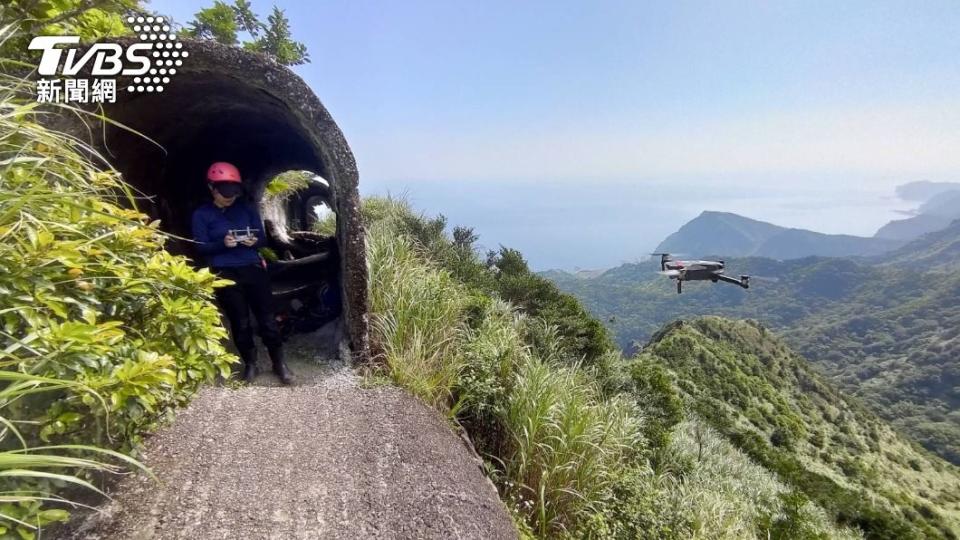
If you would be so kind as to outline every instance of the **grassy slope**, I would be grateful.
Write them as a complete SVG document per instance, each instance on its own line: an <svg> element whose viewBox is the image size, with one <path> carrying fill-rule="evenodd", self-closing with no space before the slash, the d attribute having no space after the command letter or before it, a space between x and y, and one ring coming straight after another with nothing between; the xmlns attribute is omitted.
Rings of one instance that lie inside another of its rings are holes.
<svg viewBox="0 0 960 540"><path fill-rule="evenodd" d="M845 523L892 531L905 524L896 537L949 536L949 531L960 531L960 475L957 468L915 447L858 404L842 395L798 356L760 326L711 317L670 325L656 335L639 358L660 363L674 375L677 384L692 400L693 406L719 429L760 462L778 473Z"/></svg>
<svg viewBox="0 0 960 540"><path fill-rule="evenodd" d="M766 259L745 259L727 262L734 271L781 278L778 283L758 282L749 290L707 283L691 283L679 297L651 264L625 265L594 279L551 276L562 289L579 297L589 310L612 328L621 347L647 340L660 326L676 318L712 315L759 319L785 336L786 342L823 370L842 390L858 396L888 420L926 446L955 463L960 463L960 367L955 360L960 349L960 275L933 273L918 276L914 269L895 266L874 266L843 259L813 258L783 262Z"/></svg>
<svg viewBox="0 0 960 540"><path fill-rule="evenodd" d="M836 526L821 507L800 497L774 473L756 463L691 414L685 421L680 402L659 370L639 367L609 349L603 336L592 333L598 323L586 315L575 301L530 272L517 253L506 250L481 262L467 242L452 242L443 232L443 224L414 214L401 202L369 198L363 206L369 227L374 349L394 380L461 423L487 461L493 479L524 533L537 537L612 538L858 538L858 531Z"/></svg>

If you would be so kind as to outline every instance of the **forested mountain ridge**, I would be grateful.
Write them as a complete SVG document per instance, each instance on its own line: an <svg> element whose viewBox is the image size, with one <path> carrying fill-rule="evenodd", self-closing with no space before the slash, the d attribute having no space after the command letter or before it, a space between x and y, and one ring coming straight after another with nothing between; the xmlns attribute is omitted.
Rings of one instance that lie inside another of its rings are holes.
<svg viewBox="0 0 960 540"><path fill-rule="evenodd" d="M960 280L956 275L946 275L916 284L915 276L909 271L902 271L865 289L847 303L839 302L824 313L799 321L784 333L788 341L797 344L799 351L814 360L844 388L855 393L874 406L879 413L923 444L956 464L960 460L960 365L957 361L960 350Z"/></svg>
<svg viewBox="0 0 960 540"><path fill-rule="evenodd" d="M960 260L960 219L956 219L943 229L928 233L902 247L874 259L880 265L895 265L912 268L919 273L930 270L949 272L955 270Z"/></svg>
<svg viewBox="0 0 960 540"><path fill-rule="evenodd" d="M727 260L728 273L777 277L777 282L755 282L748 291L720 284L692 282L680 296L656 270L660 269L655 261L620 266L590 280L552 273L551 278L562 289L577 296L589 310L613 330L618 344L627 351L648 339L662 325L678 317L713 315L757 319L781 333L789 344L830 377L842 390L860 397L880 415L931 450L955 463L960 463L960 366L956 360L960 352L960 276L949 271L960 259L960 224L955 223L951 228L926 235L886 257L871 259L812 258L783 261L759 258Z"/></svg>
<svg viewBox="0 0 960 540"><path fill-rule="evenodd" d="M640 365L656 364L670 373L673 382L693 409L745 452L826 509L841 524L888 531L892 538L952 537L960 527L960 470L914 446L865 408L836 390L827 380L759 323L730 321L715 316L671 323L656 334L636 359Z"/></svg>

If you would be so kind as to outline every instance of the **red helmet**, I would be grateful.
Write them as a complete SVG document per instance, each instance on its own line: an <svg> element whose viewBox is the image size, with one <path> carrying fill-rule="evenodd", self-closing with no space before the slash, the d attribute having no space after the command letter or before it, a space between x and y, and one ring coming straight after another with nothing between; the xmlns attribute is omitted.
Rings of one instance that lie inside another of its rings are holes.
<svg viewBox="0 0 960 540"><path fill-rule="evenodd" d="M207 180L211 182L227 182L240 183L242 182L240 172L233 164L226 162L214 162L209 168L207 174Z"/></svg>

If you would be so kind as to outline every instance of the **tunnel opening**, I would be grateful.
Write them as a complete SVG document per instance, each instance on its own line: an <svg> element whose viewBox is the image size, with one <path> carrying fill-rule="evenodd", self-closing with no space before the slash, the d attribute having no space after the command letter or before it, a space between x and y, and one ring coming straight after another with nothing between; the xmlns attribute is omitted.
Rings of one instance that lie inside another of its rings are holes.
<svg viewBox="0 0 960 540"><path fill-rule="evenodd" d="M109 126L106 131L105 146L113 165L124 174L125 179L141 194L141 209L160 219L165 230L183 238L190 238L190 221L193 210L210 198L205 179L206 169L217 160L235 164L241 172L247 199L259 207L268 181L279 173L293 169L315 170L321 177L327 172L320 158L314 154L306 136L277 100L228 79L210 77L199 83L187 80L162 93L141 95L114 106L108 112L109 118L131 129ZM191 254L188 242L178 242L173 249L184 254Z"/></svg>
<svg viewBox="0 0 960 540"><path fill-rule="evenodd" d="M312 332L340 316L342 303L339 284L339 254L335 236L336 228L336 214L331 210L329 182L311 171L289 171L273 177L267 184L258 206L267 232L268 246L264 251L274 288L275 310L278 314L282 334L287 335L296 332Z"/></svg>
<svg viewBox="0 0 960 540"><path fill-rule="evenodd" d="M89 139L136 190L138 208L161 223L161 228L173 236L166 249L199 260L191 242L191 218L194 210L211 198L205 181L208 165L219 160L233 163L241 171L247 201L261 209L270 250L266 253L274 287L274 299L283 317L294 318L306 308L323 315L308 323L295 324L293 331L308 331L321 319L338 322L335 348L354 362L367 360L367 278L355 163L340 130L306 84L292 72L261 55L210 42L184 40L191 60L161 92L124 94L103 110L109 121L97 127L77 126L72 131ZM271 197L266 185L286 171L301 171L310 175L308 184L282 198ZM336 218L326 232L313 230L319 219L313 208L327 206ZM118 88L128 83L120 79Z"/></svg>

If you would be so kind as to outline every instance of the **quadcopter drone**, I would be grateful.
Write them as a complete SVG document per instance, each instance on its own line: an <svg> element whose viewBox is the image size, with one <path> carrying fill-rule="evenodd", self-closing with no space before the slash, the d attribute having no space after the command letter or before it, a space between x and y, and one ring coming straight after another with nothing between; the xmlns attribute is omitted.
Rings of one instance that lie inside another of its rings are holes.
<svg viewBox="0 0 960 540"><path fill-rule="evenodd" d="M738 285L745 289L749 288L750 276L742 275L737 279L724 275L725 261L690 260L686 261L673 259L670 253L653 253L661 257L661 274L677 281L677 294L682 293L682 281L689 281L708 280L714 283L721 281Z"/></svg>

